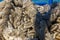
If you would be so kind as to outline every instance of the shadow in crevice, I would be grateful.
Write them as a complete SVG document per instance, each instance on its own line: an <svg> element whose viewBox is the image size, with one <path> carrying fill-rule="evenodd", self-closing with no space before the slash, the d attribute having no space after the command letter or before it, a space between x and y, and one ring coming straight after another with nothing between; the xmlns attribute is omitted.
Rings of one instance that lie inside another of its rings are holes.
<svg viewBox="0 0 60 40"><path fill-rule="evenodd" d="M35 26L36 38L37 36L38 40L44 40L44 31L45 27L42 27L40 23L40 21L44 21L42 19L42 15L38 12L36 15Z"/></svg>
<svg viewBox="0 0 60 40"><path fill-rule="evenodd" d="M36 36L38 39L39 40L45 40L45 28L47 28L47 26L46 25L50 26L49 25L48 23L50 22L48 22L49 18L50 17L46 18L48 14L47 14L43 16L41 16L43 15L38 12L36 15L35 24L35 28ZM50 15L49 14L49 16L50 16ZM48 24L46 24L46 23L47 23Z"/></svg>

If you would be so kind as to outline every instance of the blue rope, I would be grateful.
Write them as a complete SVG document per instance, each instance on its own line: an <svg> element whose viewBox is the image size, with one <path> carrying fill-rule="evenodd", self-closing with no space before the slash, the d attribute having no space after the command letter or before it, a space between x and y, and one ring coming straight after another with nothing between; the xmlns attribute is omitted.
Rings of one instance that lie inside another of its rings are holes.
<svg viewBox="0 0 60 40"><path fill-rule="evenodd" d="M32 0L33 3L37 5L43 5L47 4L51 5L53 2L53 0L45 0L47 1L39 0Z"/></svg>
<svg viewBox="0 0 60 40"><path fill-rule="evenodd" d="M49 4L52 4L53 2L53 0L49 0Z"/></svg>
<svg viewBox="0 0 60 40"><path fill-rule="evenodd" d="M0 0L0 2L2 1L4 0Z"/></svg>

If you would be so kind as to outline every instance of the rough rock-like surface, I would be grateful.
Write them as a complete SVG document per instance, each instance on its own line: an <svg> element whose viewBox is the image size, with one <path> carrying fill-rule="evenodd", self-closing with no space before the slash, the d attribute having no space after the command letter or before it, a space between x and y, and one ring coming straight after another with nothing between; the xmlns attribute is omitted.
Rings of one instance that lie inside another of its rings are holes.
<svg viewBox="0 0 60 40"><path fill-rule="evenodd" d="M52 6L53 7L55 7L51 9L51 8L52 7L47 4L43 6L34 5L31 1L32 0L5 0L1 2L0 3L0 40L60 40L60 5L59 3L56 7Z"/></svg>
<svg viewBox="0 0 60 40"><path fill-rule="evenodd" d="M4 37L5 40L29 40L30 38L30 40L34 38L35 33L34 28L34 22L35 16L37 12L33 4L30 0L26 0L26 2L24 3L22 3L22 1L25 2L23 1L25 0L4 0L4 1L0 3L1 7L0 5L1 10L0 8L1 12L0 10L0 32L3 36L1 36L1 40L3 40L3 37ZM31 4L28 4L29 3Z"/></svg>

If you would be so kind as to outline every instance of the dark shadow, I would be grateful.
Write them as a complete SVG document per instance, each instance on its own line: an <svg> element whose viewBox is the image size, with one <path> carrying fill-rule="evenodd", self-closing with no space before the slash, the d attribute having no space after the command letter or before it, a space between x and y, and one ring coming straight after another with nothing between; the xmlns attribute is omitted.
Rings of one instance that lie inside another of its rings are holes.
<svg viewBox="0 0 60 40"><path fill-rule="evenodd" d="M44 37L45 31L44 33L45 27L42 27L43 23L39 23L45 20L41 19L43 18L41 14L38 12L36 15L35 26L36 36L38 39L39 40L44 40L45 35Z"/></svg>
<svg viewBox="0 0 60 40"><path fill-rule="evenodd" d="M51 22L48 21L50 16L50 13L46 13L45 11L45 15L41 16L43 15L38 12L36 15L35 24L36 37L39 39L37 40L45 40L45 28L51 25L48 24Z"/></svg>

